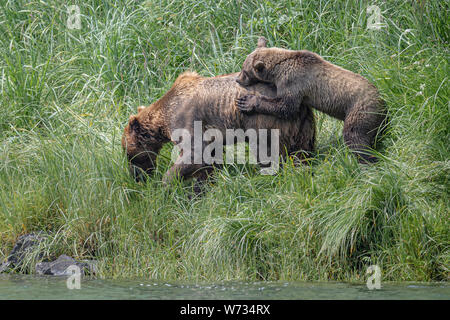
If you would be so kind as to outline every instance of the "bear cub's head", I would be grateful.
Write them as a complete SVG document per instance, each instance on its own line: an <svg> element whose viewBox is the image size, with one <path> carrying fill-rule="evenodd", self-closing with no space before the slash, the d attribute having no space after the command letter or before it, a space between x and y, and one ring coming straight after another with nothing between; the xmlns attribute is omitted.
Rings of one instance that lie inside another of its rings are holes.
<svg viewBox="0 0 450 320"><path fill-rule="evenodd" d="M273 84L277 86L281 83L286 82L293 78L294 74L300 75L305 75L312 71L315 66L323 62L323 59L318 55L307 50L291 50L274 47L267 49L267 40L263 37L259 37L257 47L251 54L249 54L243 64L242 69L236 80L242 86L247 87L256 83L264 83Z"/></svg>
<svg viewBox="0 0 450 320"><path fill-rule="evenodd" d="M267 47L267 40L263 37L259 37L257 47L251 54L247 56L246 60L244 61L242 69L236 80L241 86L247 87L259 82L269 83L273 83L273 78L270 71L271 67L270 63L270 59L267 59L267 51L269 50Z"/></svg>

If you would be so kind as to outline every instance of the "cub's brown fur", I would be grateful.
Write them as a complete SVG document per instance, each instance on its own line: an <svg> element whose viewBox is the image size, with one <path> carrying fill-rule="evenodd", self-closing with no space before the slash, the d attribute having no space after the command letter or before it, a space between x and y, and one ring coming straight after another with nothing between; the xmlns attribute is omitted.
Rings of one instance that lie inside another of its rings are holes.
<svg viewBox="0 0 450 320"><path fill-rule="evenodd" d="M368 148L372 147L378 130L382 125L386 116L385 106L375 86L362 76L328 62L318 55L306 50L296 51L277 48L267 48L265 39L261 37L258 42L258 48L247 57L237 81L244 86L254 85L256 83L266 83L275 85L277 89L277 97L246 95L237 99L237 107L242 111L248 114L252 112L273 115L283 118L288 118L298 111L298 107L306 106L315 108L331 116L344 121L344 141L351 149L361 156L360 162L376 162L376 158L367 153Z"/></svg>
<svg viewBox="0 0 450 320"><path fill-rule="evenodd" d="M203 131L210 128L216 128L222 132L225 138L225 129L280 129L280 153L284 154L285 149L289 155L301 151L307 153L313 151L315 139L315 120L311 109L307 107L301 108L302 112L296 114L290 119L282 119L272 116L259 114L247 115L238 111L235 105L235 99L246 94L261 94L274 97L276 92L274 87L266 84L257 84L244 88L238 85L236 81L237 73L210 78L204 78L193 72L188 72L180 75L170 90L160 99L147 107L138 107L138 115L131 115L122 138L122 145L126 152L130 163L130 167L137 179L141 170L149 174L154 168L157 155L164 143L171 141L177 144L172 137L173 130L182 128L187 129L193 136L194 121L202 121ZM176 162L167 172L165 176L165 182L176 175L188 177L195 173L198 178L204 179L211 170L204 164L181 164Z"/></svg>

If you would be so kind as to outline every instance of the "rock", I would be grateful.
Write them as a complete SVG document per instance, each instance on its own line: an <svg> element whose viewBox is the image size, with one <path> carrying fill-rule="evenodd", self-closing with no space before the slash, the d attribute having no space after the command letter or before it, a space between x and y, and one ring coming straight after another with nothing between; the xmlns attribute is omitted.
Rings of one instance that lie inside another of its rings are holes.
<svg viewBox="0 0 450 320"><path fill-rule="evenodd" d="M67 269L71 266L75 266L79 268L82 275L91 274L95 273L95 261L83 262L79 262L72 258L66 255L60 255L57 260L50 262L43 262L37 263L35 268L37 275L68 276L73 274L73 270Z"/></svg>
<svg viewBox="0 0 450 320"><path fill-rule="evenodd" d="M15 268L19 268L22 266L26 256L32 253L41 242L46 239L42 232L38 232L36 233L31 233L20 236L17 241L8 257L6 262L2 263L0 266L0 273ZM37 259L42 259L43 255L44 255L42 251L37 254Z"/></svg>
<svg viewBox="0 0 450 320"><path fill-rule="evenodd" d="M23 266L23 264L28 255L35 254L38 261L42 261L44 256L44 251L35 252L41 242L46 239L46 237L43 232L37 232L23 235L19 237L5 263L0 264L0 273L8 271L12 269L17 269ZM68 276L73 274L71 270L66 270L71 266L78 266L82 275L92 274L96 274L96 261L88 261L80 262L66 255L61 255L54 261L47 262L49 261L40 262L35 265L35 270L38 275ZM31 272L31 270L20 270L25 273Z"/></svg>
<svg viewBox="0 0 450 320"><path fill-rule="evenodd" d="M0 273L2 273L8 270L9 270L10 266L11 263L7 261L1 264L0 265Z"/></svg>

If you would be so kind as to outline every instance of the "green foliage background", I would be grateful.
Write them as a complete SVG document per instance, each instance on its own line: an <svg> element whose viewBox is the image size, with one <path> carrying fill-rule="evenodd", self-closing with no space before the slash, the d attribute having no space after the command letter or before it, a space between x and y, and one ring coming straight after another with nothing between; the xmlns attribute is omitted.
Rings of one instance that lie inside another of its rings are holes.
<svg viewBox="0 0 450 320"><path fill-rule="evenodd" d="M51 236L45 245L50 257L64 253L80 259L98 259L101 277L142 277L171 280L333 280L362 281L368 265L377 264L382 268L383 280L449 280L449 161L450 121L448 75L449 42L449 1L240 1L236 0L148 1L12 1L0 0L0 257L6 257L18 236L31 231L43 230ZM249 165L230 165L219 171L204 197L192 197L192 182L176 183L169 189L162 188L161 177L169 165L170 145L164 148L154 177L144 184L135 183L128 173L120 139L129 115L141 104L147 105L162 96L181 72L189 69L210 76L239 71L245 57L253 50L259 35L264 35L272 46L315 51L331 62L365 76L378 87L388 105L392 122L380 149L382 160L374 166L359 166L342 142L342 123L318 112L318 150L309 166L296 167L287 162L276 176L260 176L257 167ZM377 4L381 10L383 27L379 30L367 30L367 7ZM80 30L67 28L67 5L78 5L82 14Z"/></svg>

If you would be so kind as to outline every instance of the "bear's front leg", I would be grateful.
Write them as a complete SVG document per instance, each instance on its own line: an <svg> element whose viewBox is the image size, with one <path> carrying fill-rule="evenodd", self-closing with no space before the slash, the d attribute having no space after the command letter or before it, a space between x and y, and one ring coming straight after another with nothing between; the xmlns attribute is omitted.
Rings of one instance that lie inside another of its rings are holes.
<svg viewBox="0 0 450 320"><path fill-rule="evenodd" d="M217 165L213 166L209 166L204 164L174 164L165 174L163 178L163 185L168 186L173 179L178 178L182 178L187 179L192 178L196 178L196 182L194 184L194 194L201 194L203 185L209 176L213 173L214 169Z"/></svg>
<svg viewBox="0 0 450 320"><path fill-rule="evenodd" d="M200 165L190 164L183 164L177 163L172 166L172 167L168 169L164 176L162 181L164 185L168 185L173 179L180 178L189 178L196 171L200 169Z"/></svg>
<svg viewBox="0 0 450 320"><path fill-rule="evenodd" d="M286 95L281 97L271 98L263 95L259 96L259 95L248 94L236 99L236 106L241 112L246 113L259 113L263 114L272 115L282 119L288 119L294 115L299 112L299 108L297 107L302 101L301 97Z"/></svg>

